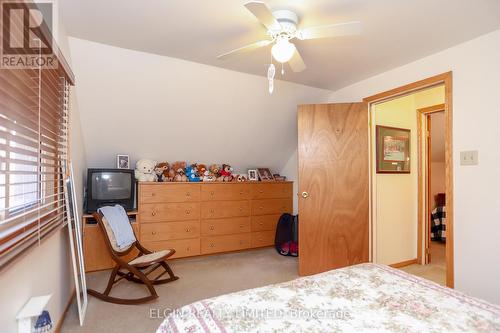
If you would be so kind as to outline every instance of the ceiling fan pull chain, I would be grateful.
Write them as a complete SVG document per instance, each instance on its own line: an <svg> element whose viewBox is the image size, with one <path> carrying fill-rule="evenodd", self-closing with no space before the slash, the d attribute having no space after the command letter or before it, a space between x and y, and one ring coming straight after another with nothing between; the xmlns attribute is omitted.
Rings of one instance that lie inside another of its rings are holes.
<svg viewBox="0 0 500 333"><path fill-rule="evenodd" d="M268 74L267 77L269 81L269 93L272 94L274 89L274 84L275 68L274 64L271 63L269 66L268 70Z"/></svg>

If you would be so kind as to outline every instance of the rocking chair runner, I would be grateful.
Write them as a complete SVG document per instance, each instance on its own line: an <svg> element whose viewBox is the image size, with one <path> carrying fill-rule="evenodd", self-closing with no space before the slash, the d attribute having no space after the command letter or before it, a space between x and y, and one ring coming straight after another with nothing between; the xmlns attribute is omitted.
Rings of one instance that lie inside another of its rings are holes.
<svg viewBox="0 0 500 333"><path fill-rule="evenodd" d="M135 242L123 249L119 248L113 231L106 219L101 213L96 212L93 215L103 232L106 243L112 259L116 262L116 266L112 270L106 289L103 293L90 289L86 289L89 294L107 302L122 304L137 304L146 302L155 299L159 297L152 285L162 284L174 281L178 279L173 272L165 260L175 253L175 249L168 249L156 252L152 252L143 247L136 238ZM142 298L128 299L113 297L109 295L113 285L123 279L145 285L151 295ZM139 255L132 260L127 262L121 258L131 252L134 247L139 251ZM164 271L152 280L148 278L148 275L162 266ZM167 272L170 278L159 279ZM118 274L119 278L115 279Z"/></svg>

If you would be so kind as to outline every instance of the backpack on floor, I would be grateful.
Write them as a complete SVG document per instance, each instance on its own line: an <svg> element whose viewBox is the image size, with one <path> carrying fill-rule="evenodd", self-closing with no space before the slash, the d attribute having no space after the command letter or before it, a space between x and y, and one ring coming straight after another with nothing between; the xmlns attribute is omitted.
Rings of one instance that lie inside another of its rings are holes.
<svg viewBox="0 0 500 333"><path fill-rule="evenodd" d="M298 217L290 214L286 213L281 215L277 225L275 239L275 247L278 253L285 256L291 256L298 257Z"/></svg>

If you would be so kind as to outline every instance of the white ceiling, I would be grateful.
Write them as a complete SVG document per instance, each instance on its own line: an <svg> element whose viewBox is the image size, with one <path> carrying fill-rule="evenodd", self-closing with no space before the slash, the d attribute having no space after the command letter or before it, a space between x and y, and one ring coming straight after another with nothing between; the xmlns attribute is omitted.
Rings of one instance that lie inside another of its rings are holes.
<svg viewBox="0 0 500 333"><path fill-rule="evenodd" d="M301 19L300 27L304 27L358 20L362 21L364 28L362 36L337 38L296 42L308 67L303 73L293 73L286 67L283 79L312 86L334 90L489 32L500 28L500 0L269 0L265 1L272 10L285 8L295 10ZM266 65L270 60L270 46L238 58L224 61L217 60L215 56L230 50L266 37L266 32L253 15L243 7L245 0L60 0L60 8L66 29L71 36L121 47L174 57L248 73L265 76L267 72Z"/></svg>

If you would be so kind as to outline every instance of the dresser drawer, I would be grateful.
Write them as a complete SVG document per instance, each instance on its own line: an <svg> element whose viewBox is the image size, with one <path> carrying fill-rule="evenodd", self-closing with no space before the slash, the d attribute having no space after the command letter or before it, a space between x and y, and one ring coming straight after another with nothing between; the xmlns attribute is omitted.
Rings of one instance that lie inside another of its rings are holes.
<svg viewBox="0 0 500 333"><path fill-rule="evenodd" d="M261 231L259 232L252 232L251 235L251 247L261 247L274 245L275 237L275 232L273 231Z"/></svg>
<svg viewBox="0 0 500 333"><path fill-rule="evenodd" d="M151 251L158 251L168 249L175 249L176 253L168 258L176 258L192 256L199 255L201 254L200 249L200 241L199 237L194 239L179 240L159 241L152 241L142 242L142 245L147 249Z"/></svg>
<svg viewBox="0 0 500 333"><path fill-rule="evenodd" d="M251 221L251 228L252 232L255 231L273 231L275 230L281 214L275 214L271 215L262 215L252 216Z"/></svg>
<svg viewBox="0 0 500 333"><path fill-rule="evenodd" d="M252 190L252 199L259 199L282 198L291 198L293 191L293 183L261 183L257 184L251 184Z"/></svg>
<svg viewBox="0 0 500 333"><path fill-rule="evenodd" d="M200 184L178 184L167 183L163 184L148 184L140 185L140 196L139 203L154 203L177 202L188 202L199 201L200 197Z"/></svg>
<svg viewBox="0 0 500 333"><path fill-rule="evenodd" d="M250 216L250 206L249 201L215 201L211 202L201 202L201 219L214 218L224 218L233 217Z"/></svg>
<svg viewBox="0 0 500 333"><path fill-rule="evenodd" d="M140 228L141 232L140 233L141 241L154 241L169 240L180 239L195 238L200 236L200 221L187 221L185 222L173 222L151 223L145 223L141 224Z"/></svg>
<svg viewBox="0 0 500 333"><path fill-rule="evenodd" d="M141 223L146 222L178 221L184 221L189 220L198 219L200 215L200 203L165 203L163 204L141 204L139 210L139 215Z"/></svg>
<svg viewBox="0 0 500 333"><path fill-rule="evenodd" d="M292 198L288 199L273 199L253 200L251 210L252 215L263 215L274 214L291 213L292 209Z"/></svg>
<svg viewBox="0 0 500 333"><path fill-rule="evenodd" d="M215 219L201 220L201 235L204 236L222 235L242 233L250 232L250 217L239 217L235 218Z"/></svg>
<svg viewBox="0 0 500 333"><path fill-rule="evenodd" d="M251 238L250 233L243 233L245 234L227 235L221 236L201 237L201 253L206 254L246 249L250 247L250 240Z"/></svg>
<svg viewBox="0 0 500 333"><path fill-rule="evenodd" d="M235 183L221 184L212 183L208 184L203 184L201 188L201 201L222 200L245 200L250 198L250 194L251 190L249 184L233 184Z"/></svg>

